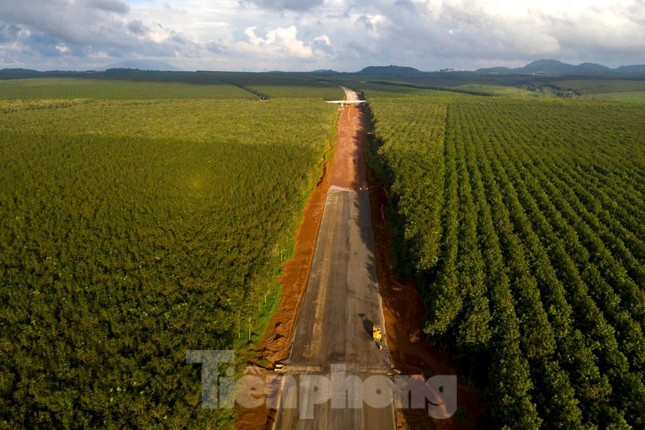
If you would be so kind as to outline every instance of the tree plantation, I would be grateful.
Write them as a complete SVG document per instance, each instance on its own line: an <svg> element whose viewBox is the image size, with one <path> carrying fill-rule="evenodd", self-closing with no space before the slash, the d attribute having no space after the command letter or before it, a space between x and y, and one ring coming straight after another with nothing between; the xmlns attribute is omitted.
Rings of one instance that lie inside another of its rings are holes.
<svg viewBox="0 0 645 430"><path fill-rule="evenodd" d="M0 428L232 428L238 418L235 410L202 408L201 366L186 363L187 350L237 349L239 353L262 335L280 297L279 270L294 249L293 238L307 199L333 153L333 141L344 131L336 106L324 102L344 97L340 85L364 91L373 128L368 156L388 191L395 268L402 276L415 277L424 307L423 326L426 336L449 353L419 363L419 373L456 366L462 389L484 401L480 427L515 429L645 429L645 112L637 83L565 79L560 84L598 91L532 91L532 87L480 80L466 81L470 74L428 76L441 81L383 81L387 77L334 74L203 72L148 72L120 69L99 73L66 74L0 81ZM421 361L414 348L436 353L417 338L415 321L384 333L384 373L394 363L389 356ZM454 423L477 422L480 407L479 399L457 411ZM360 336L372 347L372 330L340 335L335 340ZM387 308L390 325L413 313ZM304 263L298 276L306 282L310 267ZM421 309L416 295L411 295L408 308ZM285 322L297 314L280 306ZM552 79L545 76L519 75L512 79ZM278 347L288 351L290 343L275 342ZM338 256L324 255L328 265ZM284 295L297 303L298 294Z"/></svg>
<svg viewBox="0 0 645 430"><path fill-rule="evenodd" d="M201 409L200 367L186 364L186 350L228 349L241 336L245 341L249 327L257 331L259 312L277 287L277 270L290 252L292 238L305 200L322 171L321 164L334 136L335 108L316 98L273 99L261 101L238 88L221 85L223 97L212 87L190 87L189 95L203 90L211 96L193 100L175 99L179 89L172 87L173 100L160 98L160 87L153 85L153 96L126 99L121 85L100 83L97 97L78 87L71 93L84 99L67 98L0 101L0 356L0 428L149 428L213 428L232 425L234 411ZM110 99L111 87L118 95Z"/></svg>
<svg viewBox="0 0 645 430"><path fill-rule="evenodd" d="M597 102L434 95L394 98L368 92L377 137L383 142L379 152L390 175L392 198L397 210L399 229L409 252L426 308L425 332L435 341L447 345L457 358L487 389L487 402L494 428L615 428L643 428L645 424L645 340L643 334L645 314L645 111L639 105Z"/></svg>

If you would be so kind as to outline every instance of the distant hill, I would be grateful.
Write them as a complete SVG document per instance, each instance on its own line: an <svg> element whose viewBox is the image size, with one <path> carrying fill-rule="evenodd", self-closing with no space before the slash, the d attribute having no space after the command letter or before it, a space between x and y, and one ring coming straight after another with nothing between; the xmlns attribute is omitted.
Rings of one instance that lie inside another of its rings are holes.
<svg viewBox="0 0 645 430"><path fill-rule="evenodd" d="M327 74L325 75L332 74L338 74L340 73L332 69L319 69L311 72L313 74Z"/></svg>
<svg viewBox="0 0 645 430"><path fill-rule="evenodd" d="M614 74L618 73L633 74L645 73L645 65L629 66L622 66L616 69L612 69L603 65L592 63L584 63L577 65L573 65L550 59L540 59L532 62L523 67L515 68L498 67L490 68L483 68L476 71L476 73L485 74L542 74L551 75L570 74L591 75Z"/></svg>
<svg viewBox="0 0 645 430"><path fill-rule="evenodd" d="M167 63L157 61L147 60L128 60L116 63L104 67L101 71L112 69L132 69L148 71L182 71L182 69Z"/></svg>
<svg viewBox="0 0 645 430"><path fill-rule="evenodd" d="M605 66L593 63L583 63L575 67L575 72L589 73L594 74L599 74L611 72L613 70Z"/></svg>
<svg viewBox="0 0 645 430"><path fill-rule="evenodd" d="M405 67L393 65L388 66L369 66L356 73L367 75L403 75L418 74L422 72L417 69L410 67Z"/></svg>
<svg viewBox="0 0 645 430"><path fill-rule="evenodd" d="M631 65L627 66L621 66L616 69L616 71L623 73L634 73L645 74L645 65Z"/></svg>
<svg viewBox="0 0 645 430"><path fill-rule="evenodd" d="M0 70L0 79L14 79L36 77L42 74L36 70L17 68L11 69L4 69Z"/></svg>
<svg viewBox="0 0 645 430"><path fill-rule="evenodd" d="M479 69L476 71L477 73L498 74L504 74L513 73L511 68L505 67L494 67L490 68L485 68Z"/></svg>
<svg viewBox="0 0 645 430"><path fill-rule="evenodd" d="M568 64L555 60L537 60L532 62L521 68L515 69L516 72L523 73L543 73L548 74L571 73L575 71L576 67L572 65Z"/></svg>

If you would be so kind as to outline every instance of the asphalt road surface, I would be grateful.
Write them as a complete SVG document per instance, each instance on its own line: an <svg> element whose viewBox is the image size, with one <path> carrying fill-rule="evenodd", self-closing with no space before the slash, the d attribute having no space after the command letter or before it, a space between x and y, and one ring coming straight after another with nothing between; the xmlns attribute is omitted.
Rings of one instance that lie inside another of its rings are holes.
<svg viewBox="0 0 645 430"><path fill-rule="evenodd" d="M369 192L365 187L362 151L362 140L355 132L361 125L353 124L354 133L339 131L339 141L333 169L339 166L351 166L352 171L345 174L354 177L338 186L333 181L327 196L308 283L304 294L290 357L286 365L287 375L294 383L286 382L282 390L282 405L277 412L275 429L395 429L393 404L382 407L370 407L365 402L365 396L374 396L373 390L361 391L362 383L374 375L386 375L391 366L386 343L380 350L372 339L372 326L377 325L384 331L382 307L378 287L374 253L374 240L371 222ZM318 375L329 377L332 369L338 370L337 365L343 366L349 381L359 381L359 385L341 387L339 391L332 394L333 386L313 383L305 378ZM353 107L344 107L343 114L355 121L360 121ZM342 402L342 407L335 406L327 397ZM346 94L349 99L356 96L351 91ZM284 407L292 401L291 407Z"/></svg>

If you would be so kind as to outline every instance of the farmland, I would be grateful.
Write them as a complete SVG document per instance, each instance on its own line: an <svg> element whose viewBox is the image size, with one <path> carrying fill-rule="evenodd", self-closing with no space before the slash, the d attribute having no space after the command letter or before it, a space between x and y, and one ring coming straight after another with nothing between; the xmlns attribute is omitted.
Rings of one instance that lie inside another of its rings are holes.
<svg viewBox="0 0 645 430"><path fill-rule="evenodd" d="M531 91L497 82L459 80L443 90L436 82L390 82L345 75L321 79L315 75L217 72L175 73L118 70L95 75L0 80L0 350L6 359L0 366L0 427L176 427L215 428L232 426L235 411L201 409L200 368L186 364L186 349L244 349L247 343L259 340L278 301L280 268L293 251L292 239L306 199L318 180L336 132L337 109L322 101L342 98L342 89L325 79L365 91L375 131L373 160L390 194L390 226L396 238L392 252L400 276L414 277L425 307L424 327L427 337L447 350L456 363L461 382L482 389L486 408L482 422L496 428L640 428L644 426L645 318L645 186L645 116L640 85L626 81L561 79L557 85L582 92L565 101L555 91Z"/></svg>
<svg viewBox="0 0 645 430"><path fill-rule="evenodd" d="M368 92L377 141L395 212L393 228L401 241L395 254L400 269L411 268L426 307L425 331L432 340L448 347L467 374L485 388L492 426L496 428L638 428L645 426L644 401L645 341L642 330L645 319L645 235L643 215L645 211L645 113L638 105L602 102L502 98L436 94L392 98L383 92Z"/></svg>
<svg viewBox="0 0 645 430"><path fill-rule="evenodd" d="M314 78L280 74L258 74L252 73L218 72L176 73L117 70L112 72L95 75L84 74L81 78L58 77L0 80L0 95L2 99L26 100L35 99L79 99L83 98L116 100L185 99L256 99L262 96L269 98L318 98L328 100L340 97L338 86L325 82L321 82Z"/></svg>
<svg viewBox="0 0 645 430"><path fill-rule="evenodd" d="M276 97L263 101L235 85L57 79L0 82L0 354L0 427L17 428L123 427L212 428L231 426L234 411L201 409L200 368L185 363L187 349L225 349L256 339L264 329L261 315L270 312L278 295L277 272L292 250L291 240L305 201L320 174L321 164L333 138L336 109L321 102L320 88L292 85L292 99ZM284 87L267 87L263 91L285 95Z"/></svg>

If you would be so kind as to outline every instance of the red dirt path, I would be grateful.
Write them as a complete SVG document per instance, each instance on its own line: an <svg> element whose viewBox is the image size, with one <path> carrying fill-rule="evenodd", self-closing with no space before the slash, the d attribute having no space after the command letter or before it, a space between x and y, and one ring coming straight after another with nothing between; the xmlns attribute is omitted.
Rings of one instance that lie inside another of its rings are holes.
<svg viewBox="0 0 645 430"><path fill-rule="evenodd" d="M303 217L295 236L295 254L283 266L283 276L279 279L282 286L281 299L264 336L257 346L259 355L272 362L280 362L288 357L302 299L308 278L327 192L330 186L359 189L369 186L372 212L372 222L376 243L377 272L382 296L388 347L394 364L404 374L456 374L447 354L423 339L422 329L423 313L422 301L413 282L395 280L392 274L392 265L389 253L391 241L384 209L387 202L386 190L380 185L373 171L367 168L363 147L366 136L363 111L357 106L342 107L338 125L338 136L354 136L350 145L337 147L330 175L326 164L320 180L307 202ZM453 420L432 420L421 410L397 411L397 428L402 429L470 429L474 427L481 405L476 393L460 384L458 388L458 406L466 411L466 418L457 423ZM237 425L237 429L271 429L276 411L268 411L263 407L251 410L241 410Z"/></svg>
<svg viewBox="0 0 645 430"><path fill-rule="evenodd" d="M331 185L343 188L347 188L358 189L367 187L366 165L363 147L363 143L365 136L365 132L362 126L362 114L358 106L346 106L342 108L338 126L338 136L333 165L331 172Z"/></svg>
<svg viewBox="0 0 645 430"><path fill-rule="evenodd" d="M284 274L280 279L282 293L279 305L260 344L263 357L272 362L282 361L288 357L303 294L308 280L327 192L331 185L346 188L367 186L365 159L359 139L341 139L341 137L363 135L359 118L360 112L357 107L343 107L341 111L338 124L338 142L348 141L353 143L346 145L337 145L334 151L334 158L331 174L327 174L328 170L326 165L322 176L308 201L295 238L296 243L294 256L286 262L282 269Z"/></svg>

